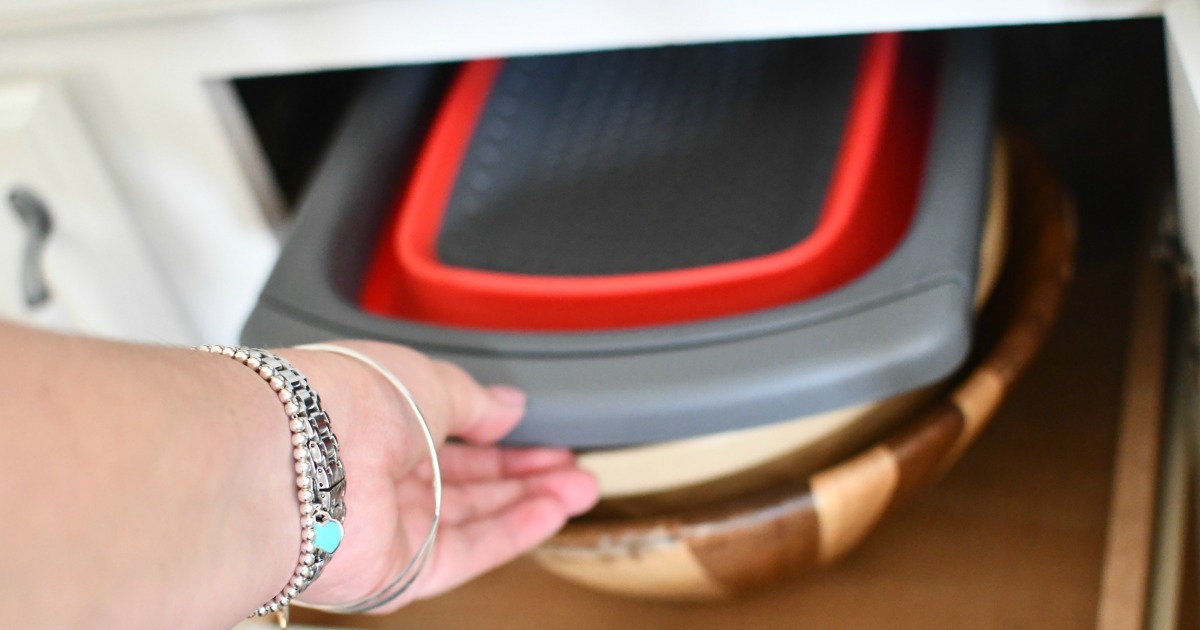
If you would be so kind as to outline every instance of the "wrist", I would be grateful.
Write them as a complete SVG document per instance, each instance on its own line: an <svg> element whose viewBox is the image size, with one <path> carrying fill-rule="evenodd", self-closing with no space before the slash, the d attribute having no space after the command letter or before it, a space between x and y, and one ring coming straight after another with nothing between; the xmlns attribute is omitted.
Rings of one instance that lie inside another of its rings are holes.
<svg viewBox="0 0 1200 630"><path fill-rule="evenodd" d="M354 581L357 570L352 567L361 564L364 557L379 552L365 544L363 521L372 517L368 514L378 506L362 505L362 497L369 492L369 484L387 480L386 463L372 457L380 451L369 446L377 443L398 444L398 437L385 429L388 424L375 421L386 416L387 403L381 396L387 384L355 361L334 354L294 348L278 350L298 370L305 375L311 388L317 392L336 437L340 459L346 481L342 522L345 539L322 573L301 596L300 600L315 604L334 604L349 601L356 594L342 591L345 584Z"/></svg>
<svg viewBox="0 0 1200 630"><path fill-rule="evenodd" d="M285 476L294 480L289 493L296 497L298 509L293 509L301 536L300 544L293 548L294 568L287 580L265 603L255 609L258 616L283 609L318 578L341 544L345 514L345 479L338 441L333 432L331 419L321 405L320 397L309 384L308 378L286 358L268 351L226 346L201 346L200 350L225 357L253 371L274 393L288 429L288 443L292 459L291 472ZM278 472L263 477L278 478Z"/></svg>
<svg viewBox="0 0 1200 630"><path fill-rule="evenodd" d="M314 350L351 359L358 365L368 367L369 371L391 386L390 390L394 397L399 397L420 428L420 432L428 452L434 501L430 525L422 543L418 546L408 564L381 588L374 590L368 595L333 605L316 605L317 608L333 612L358 613L375 610L391 603L407 592L423 569L436 539L442 498L440 467L437 454L437 441L423 413L405 384L388 368L363 352L344 344L319 343L301 346L301 350ZM401 444L393 442L374 444L376 452L388 453ZM368 541L372 538L369 531L377 522L368 518L363 521L365 526L363 540ZM368 421L378 418L392 419L393 414L370 413L363 418ZM385 534L379 542L383 542L392 537ZM391 425L395 423L385 421L374 424ZM372 392L385 391L373 386ZM355 573L362 577L361 569L356 569ZM396 546L385 544L378 549ZM359 545L360 549L367 549L367 545ZM382 444L388 444L383 449L377 448ZM405 470L409 464L402 464Z"/></svg>
<svg viewBox="0 0 1200 630"><path fill-rule="evenodd" d="M221 405L210 410L207 448L212 452L227 454L215 460L211 471L216 482L208 530L223 561L219 588L224 599L244 618L278 593L291 579L301 542L300 516L289 421L275 392L254 371L226 357L193 352L200 360L206 381Z"/></svg>

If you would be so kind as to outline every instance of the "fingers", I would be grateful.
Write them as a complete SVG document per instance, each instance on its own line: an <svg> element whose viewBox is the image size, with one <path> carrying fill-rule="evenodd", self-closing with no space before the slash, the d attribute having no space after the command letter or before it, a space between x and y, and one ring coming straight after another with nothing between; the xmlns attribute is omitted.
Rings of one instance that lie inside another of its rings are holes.
<svg viewBox="0 0 1200 630"><path fill-rule="evenodd" d="M561 449L519 449L451 444L442 448L440 456L444 487L442 521L452 524L485 516L525 496L540 494L556 497L572 515L584 512L594 504L598 490L592 474L576 467L572 452ZM428 500L430 467L421 466L414 476L397 487L397 496L401 505L413 505Z"/></svg>
<svg viewBox="0 0 1200 630"><path fill-rule="evenodd" d="M526 475L575 465L575 456L570 450L553 448L500 448L458 444L445 444L439 451L443 479L448 483L479 481ZM431 469L423 466L417 469L418 477L429 480Z"/></svg>
<svg viewBox="0 0 1200 630"><path fill-rule="evenodd" d="M473 443L493 443L511 431L525 413L525 394L518 389L506 386L484 387L462 368L449 362L433 359L408 347L380 342L352 341L339 343L359 350L391 371L408 389L421 409L435 438L440 443L448 436L456 436ZM395 408L406 406L398 394L379 377L374 384L389 392Z"/></svg>
<svg viewBox="0 0 1200 630"><path fill-rule="evenodd" d="M436 595L456 587L488 571L512 560L546 540L565 525L571 513L557 498L545 495L533 495L524 497L483 518L448 527L441 531L430 565L420 587L421 594L425 597Z"/></svg>
<svg viewBox="0 0 1200 630"><path fill-rule="evenodd" d="M550 496L531 496L510 505L486 519L466 523L459 527L448 528L443 537L431 583L442 589L453 588L485 572L510 561L544 541L564 526L569 516L563 505Z"/></svg>
<svg viewBox="0 0 1200 630"><path fill-rule="evenodd" d="M593 502L589 487L595 483L587 473L573 467L539 473L525 477L464 484L453 484L445 487L442 520L447 525L457 525L488 516L526 497L535 496L546 496L556 499L569 515L576 515L590 508Z"/></svg>
<svg viewBox="0 0 1200 630"><path fill-rule="evenodd" d="M447 362L432 360L432 368L448 402L446 430L448 434L476 444L490 444L497 441L512 430L524 414L526 400L523 392L516 388L505 386L483 387L460 366Z"/></svg>
<svg viewBox="0 0 1200 630"><path fill-rule="evenodd" d="M446 591L510 560L531 549L558 531L570 517L584 513L596 504L599 492L594 477L570 463L542 468L563 460L563 453L553 449L519 450L460 446L451 461L481 455L493 463L487 479L468 479L481 471L478 467L455 471L458 465L448 465L440 531L433 556L419 587L423 597ZM423 481L412 480L396 494L401 508L413 505L414 494L429 493ZM512 477L490 476L506 466Z"/></svg>

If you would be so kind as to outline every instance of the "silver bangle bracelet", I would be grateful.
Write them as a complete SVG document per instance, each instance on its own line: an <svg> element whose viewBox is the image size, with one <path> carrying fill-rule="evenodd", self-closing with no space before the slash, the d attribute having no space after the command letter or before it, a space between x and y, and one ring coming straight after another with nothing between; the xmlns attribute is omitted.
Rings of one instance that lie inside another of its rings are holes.
<svg viewBox="0 0 1200 630"><path fill-rule="evenodd" d="M339 456L337 440L332 431L329 418L321 407L317 394L308 386L307 379L285 359L261 349L215 345L207 345L196 349L229 357L254 370L275 392L289 420L295 465L297 493L300 508L301 544L297 567L287 583L276 596L258 608L251 616L279 613L286 616L287 605L317 578L340 544L344 534L345 506L345 485L344 470Z"/></svg>
<svg viewBox="0 0 1200 630"><path fill-rule="evenodd" d="M438 532L442 503L442 480L436 441L427 421L409 390L392 372L369 357L355 350L340 345L319 343L300 346L296 349L327 352L337 354L357 360L384 377L402 398L420 425L430 458L433 496L433 512L430 527L422 544L409 562L394 579L377 593L355 601L337 605L320 605L298 602L302 606L324 611L342 613L362 613L384 606L404 594L412 585L421 573L434 546Z"/></svg>

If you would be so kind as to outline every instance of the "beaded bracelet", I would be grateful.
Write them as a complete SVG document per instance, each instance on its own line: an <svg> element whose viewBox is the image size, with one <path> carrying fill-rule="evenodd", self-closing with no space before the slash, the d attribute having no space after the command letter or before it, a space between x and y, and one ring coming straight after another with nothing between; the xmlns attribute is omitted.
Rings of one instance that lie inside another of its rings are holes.
<svg viewBox="0 0 1200 630"><path fill-rule="evenodd" d="M215 345L206 345L196 349L229 357L253 369L275 391L288 417L292 438L301 522L301 546L297 567L288 582L276 596L257 609L251 616L261 616L279 613L286 624L287 605L317 578L340 544L344 535L345 503L345 484L344 471L338 452L338 446L327 415L321 407L317 394L308 386L307 379L285 359L261 349Z"/></svg>

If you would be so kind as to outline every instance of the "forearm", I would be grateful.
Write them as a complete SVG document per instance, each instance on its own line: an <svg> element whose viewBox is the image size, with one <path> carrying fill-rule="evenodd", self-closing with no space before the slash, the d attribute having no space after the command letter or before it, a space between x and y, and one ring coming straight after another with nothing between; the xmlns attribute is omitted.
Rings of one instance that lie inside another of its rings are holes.
<svg viewBox="0 0 1200 630"><path fill-rule="evenodd" d="M143 347L53 336L0 323L0 346L6 350L0 373L8 418L6 455L0 459L0 505L4 506L8 547L0 571L0 627L216 627L230 625L276 593L294 567L299 544L299 526L287 425L281 408L263 382L248 369L227 359L181 349Z"/></svg>
<svg viewBox="0 0 1200 630"><path fill-rule="evenodd" d="M6 456L0 457L0 502L8 545L0 560L0 627L229 627L280 592L295 569L300 554L301 524L289 423L279 399L256 373L235 361L212 353L85 340L31 331L0 322L0 386L3 390ZM597 490L593 479L575 467L571 452L560 449L509 449L492 446L522 418L524 395L509 387L483 388L461 369L395 344L348 342L387 366L415 394L437 444L449 434L467 442L445 447L446 500L439 540L422 580L406 598L434 596L531 548L595 502ZM291 349L282 352L318 392L335 428L347 479L345 541L303 600L336 605L372 596L394 580L429 531L433 511L421 429L399 393L384 377L355 360L332 354ZM396 600L382 610L398 607L408 600Z"/></svg>

